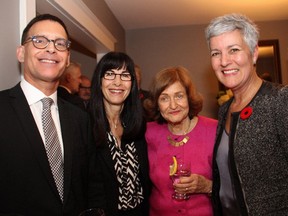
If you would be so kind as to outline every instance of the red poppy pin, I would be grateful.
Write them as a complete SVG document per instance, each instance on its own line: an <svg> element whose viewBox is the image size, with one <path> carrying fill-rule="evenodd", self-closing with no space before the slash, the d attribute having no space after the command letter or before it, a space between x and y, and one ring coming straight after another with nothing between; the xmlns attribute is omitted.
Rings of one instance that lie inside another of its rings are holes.
<svg viewBox="0 0 288 216"><path fill-rule="evenodd" d="M144 97L143 93L140 93L139 96L140 99L143 99Z"/></svg>
<svg viewBox="0 0 288 216"><path fill-rule="evenodd" d="M243 120L248 119L251 115L253 111L252 107L248 106L249 107L246 107L242 110L240 114L240 118Z"/></svg>

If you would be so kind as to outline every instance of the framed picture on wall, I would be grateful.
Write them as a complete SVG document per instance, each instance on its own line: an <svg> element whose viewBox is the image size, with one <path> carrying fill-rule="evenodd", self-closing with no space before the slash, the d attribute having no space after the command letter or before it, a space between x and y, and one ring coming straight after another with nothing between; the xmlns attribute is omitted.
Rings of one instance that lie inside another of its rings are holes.
<svg viewBox="0 0 288 216"><path fill-rule="evenodd" d="M258 59L256 65L256 70L258 75L265 80L272 81L270 82L282 83L281 70L280 57L279 46L279 42L276 38L272 40L260 40L258 44L259 48L259 54Z"/></svg>

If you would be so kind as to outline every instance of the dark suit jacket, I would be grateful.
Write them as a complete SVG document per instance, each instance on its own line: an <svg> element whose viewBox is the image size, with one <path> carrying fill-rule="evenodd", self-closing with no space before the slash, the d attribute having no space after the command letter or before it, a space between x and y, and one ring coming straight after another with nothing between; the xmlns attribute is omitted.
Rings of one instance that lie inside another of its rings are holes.
<svg viewBox="0 0 288 216"><path fill-rule="evenodd" d="M57 96L62 98L63 99L79 107L84 110L86 110L85 106L82 100L79 96L74 94L71 94L67 91L68 90L62 87L60 85L57 90Z"/></svg>
<svg viewBox="0 0 288 216"><path fill-rule="evenodd" d="M90 207L100 207L105 209L106 216L120 216L117 206L119 193L118 188L119 183L118 183L114 167L114 163L107 143L102 146L97 147L96 153L97 157L94 170L98 173L95 175L94 184L95 187L93 191L97 192L93 197L93 203L90 203ZM121 216L127 215L140 216L148 216L148 209L149 211L148 202L148 198L150 194L151 183L149 178L147 148L145 139L135 140L136 151L138 155L138 161L140 165L140 173L139 175L141 184L143 188L144 192L144 201L140 208L141 213L131 212L127 211L126 214L122 213Z"/></svg>
<svg viewBox="0 0 288 216"><path fill-rule="evenodd" d="M0 180L0 215L4 214L16 214L28 216L76 216L86 207L87 201L88 173L91 142L90 124L88 114L82 111L78 108L58 98L59 113L62 133L64 149L64 200L63 205L57 190L49 164L44 145L24 94L19 84L13 88L0 92Z"/></svg>

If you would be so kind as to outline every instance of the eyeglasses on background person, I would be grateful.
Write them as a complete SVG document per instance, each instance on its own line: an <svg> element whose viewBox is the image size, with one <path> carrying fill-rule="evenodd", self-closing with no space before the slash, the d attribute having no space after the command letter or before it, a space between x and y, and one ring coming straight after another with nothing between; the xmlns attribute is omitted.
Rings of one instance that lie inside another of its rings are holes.
<svg viewBox="0 0 288 216"><path fill-rule="evenodd" d="M132 79L132 77L130 73L128 72L124 72L120 74L117 74L111 71L106 71L104 74L103 78L107 80L114 80L116 77L116 75L119 75L121 80L124 81L131 81Z"/></svg>
<svg viewBox="0 0 288 216"><path fill-rule="evenodd" d="M87 87L87 86L80 85L79 88L87 90L91 90L91 87Z"/></svg>
<svg viewBox="0 0 288 216"><path fill-rule="evenodd" d="M23 44L25 44L32 41L32 42L34 46L35 47L39 49L44 49L48 46L50 42L53 42L55 48L59 51L65 51L70 48L71 42L71 41L62 38L54 39L56 40L51 40L44 36L32 36L28 38Z"/></svg>

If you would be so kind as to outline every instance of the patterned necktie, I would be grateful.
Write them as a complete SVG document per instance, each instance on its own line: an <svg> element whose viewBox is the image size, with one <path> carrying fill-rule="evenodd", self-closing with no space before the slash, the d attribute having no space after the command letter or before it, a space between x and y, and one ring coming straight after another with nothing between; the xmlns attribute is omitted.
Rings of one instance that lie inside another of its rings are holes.
<svg viewBox="0 0 288 216"><path fill-rule="evenodd" d="M61 149L59 140L54 122L51 115L51 106L53 102L54 101L50 98L44 98L41 100L43 104L42 118L42 122L45 139L45 146L51 170L60 196L62 201L63 201L63 184L64 184L63 180L64 170L63 166Z"/></svg>

